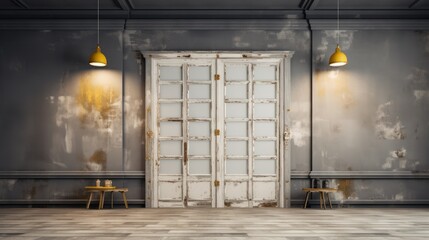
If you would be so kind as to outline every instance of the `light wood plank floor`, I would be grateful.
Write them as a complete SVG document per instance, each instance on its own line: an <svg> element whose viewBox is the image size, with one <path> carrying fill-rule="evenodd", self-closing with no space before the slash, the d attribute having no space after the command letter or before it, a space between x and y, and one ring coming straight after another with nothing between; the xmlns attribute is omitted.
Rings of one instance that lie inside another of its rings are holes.
<svg viewBox="0 0 429 240"><path fill-rule="evenodd" d="M0 209L0 239L30 240L75 239L107 240L122 239L141 239L145 240L160 239L172 240L187 239L217 239L221 240L232 239L302 239L354 239L358 240L377 239L404 239L408 240L429 239L429 209L334 209L330 210L308 209L277 209L273 208L257 209L142 209L138 208L124 209L109 209L101 210L41 208L25 209L8 209Z"/></svg>

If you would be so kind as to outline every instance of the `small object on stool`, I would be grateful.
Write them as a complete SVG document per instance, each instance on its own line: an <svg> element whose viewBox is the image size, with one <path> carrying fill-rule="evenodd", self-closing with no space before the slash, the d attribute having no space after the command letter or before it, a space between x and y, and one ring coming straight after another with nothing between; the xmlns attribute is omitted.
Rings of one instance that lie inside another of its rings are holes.
<svg viewBox="0 0 429 240"><path fill-rule="evenodd" d="M303 209L307 207L307 205L309 197L312 192L317 192L319 193L320 205L321 210L322 208L322 201L323 203L323 209L326 209L325 196L325 192L327 195L328 200L331 210L332 208L332 206L331 201L329 195L329 193L337 192L337 189L335 188L303 188L303 192L304 190L306 193L305 201Z"/></svg>

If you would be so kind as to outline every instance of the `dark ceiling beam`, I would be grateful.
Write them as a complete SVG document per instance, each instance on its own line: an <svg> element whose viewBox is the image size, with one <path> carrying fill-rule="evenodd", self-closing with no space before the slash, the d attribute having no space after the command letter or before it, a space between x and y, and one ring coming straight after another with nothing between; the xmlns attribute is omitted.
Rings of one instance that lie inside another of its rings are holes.
<svg viewBox="0 0 429 240"><path fill-rule="evenodd" d="M315 8L316 8L320 1L321 0L302 0L299 6L301 9L306 10L311 10Z"/></svg>
<svg viewBox="0 0 429 240"><path fill-rule="evenodd" d="M95 19L97 16L94 10L0 10L0 19ZM129 12L124 10L101 10L100 13L100 19L127 19L129 15Z"/></svg>
<svg viewBox="0 0 429 240"><path fill-rule="evenodd" d="M133 1L134 0L124 0L127 2L131 9L135 9L135 5Z"/></svg>
<svg viewBox="0 0 429 240"><path fill-rule="evenodd" d="M123 10L128 10L126 11L130 10L130 9L126 1L127 0L113 0L115 4Z"/></svg>
<svg viewBox="0 0 429 240"><path fill-rule="evenodd" d="M307 4L308 6L309 2L313 1L311 0L301 0L299 4L299 7L304 10L307 9Z"/></svg>
<svg viewBox="0 0 429 240"><path fill-rule="evenodd" d="M302 10L229 10L222 9L218 10L130 10L130 18L133 19L303 19L304 15Z"/></svg>
<svg viewBox="0 0 429 240"><path fill-rule="evenodd" d="M29 9L28 3L27 5L23 0L11 0L13 4L14 4L19 7L23 9Z"/></svg>
<svg viewBox="0 0 429 240"><path fill-rule="evenodd" d="M190 10L133 10L129 4L130 10L104 10L100 11L100 18L105 19L336 19L336 10L323 10L319 9L313 10L288 10L284 9L268 10L251 10L247 9L239 10L228 10L222 9L206 10L202 9ZM83 10L44 10L20 9L18 10L0 10L0 19L92 19L96 18L96 14L93 9ZM429 19L429 10L410 9L406 10L357 10L345 9L340 11L340 19ZM128 4L127 0L114 0L121 4ZM319 0L310 0L312 6ZM306 7L311 7L308 1Z"/></svg>
<svg viewBox="0 0 429 240"><path fill-rule="evenodd" d="M420 0L416 0L414 1L410 4L408 8L410 8L410 9L418 7L418 5L422 3L422 1Z"/></svg>
<svg viewBox="0 0 429 240"><path fill-rule="evenodd" d="M429 10L340 10L340 19L429 19ZM336 19L337 10L310 10L305 12L306 18L311 19Z"/></svg>
<svg viewBox="0 0 429 240"><path fill-rule="evenodd" d="M307 9L307 10L311 10L315 9L318 5L320 1L321 0L312 0Z"/></svg>

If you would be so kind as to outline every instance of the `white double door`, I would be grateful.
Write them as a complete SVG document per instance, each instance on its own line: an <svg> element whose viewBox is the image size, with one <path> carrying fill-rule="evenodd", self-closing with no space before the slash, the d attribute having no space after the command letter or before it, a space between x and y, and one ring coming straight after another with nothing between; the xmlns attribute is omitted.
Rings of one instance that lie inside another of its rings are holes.
<svg viewBox="0 0 429 240"><path fill-rule="evenodd" d="M285 176L285 170L289 173L285 156L286 149L283 134L288 135L283 109L285 108L286 73L289 63L284 51L280 57L235 54L162 54L147 56L147 124L146 195L146 207L285 207L285 185L289 183Z"/></svg>

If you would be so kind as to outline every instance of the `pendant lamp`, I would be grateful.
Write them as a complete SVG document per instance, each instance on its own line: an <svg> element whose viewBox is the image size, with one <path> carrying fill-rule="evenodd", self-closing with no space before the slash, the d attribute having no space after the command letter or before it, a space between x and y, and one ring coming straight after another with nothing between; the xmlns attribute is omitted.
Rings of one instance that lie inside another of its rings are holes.
<svg viewBox="0 0 429 240"><path fill-rule="evenodd" d="M330 66L335 67L343 66L347 64L347 57L344 52L341 51L339 44L339 0L337 0L337 45L334 53L330 56L329 63Z"/></svg>
<svg viewBox="0 0 429 240"><path fill-rule="evenodd" d="M107 60L105 56L101 51L101 49L99 43L99 0L97 0L97 45L96 49L91 55L89 59L89 63L91 66L102 67L106 66L107 64Z"/></svg>

